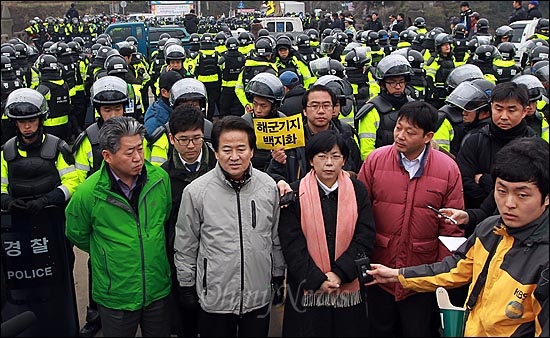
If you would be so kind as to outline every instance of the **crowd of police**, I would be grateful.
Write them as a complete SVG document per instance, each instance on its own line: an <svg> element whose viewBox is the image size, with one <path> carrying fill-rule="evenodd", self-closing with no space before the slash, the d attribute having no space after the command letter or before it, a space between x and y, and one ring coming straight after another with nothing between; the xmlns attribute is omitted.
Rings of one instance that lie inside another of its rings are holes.
<svg viewBox="0 0 550 338"><path fill-rule="evenodd" d="M527 123L548 142L549 34L549 19L538 19L535 34L526 40L521 56L511 40L515 31L507 25L499 27L491 35L489 20L481 17L476 23L476 34L471 35L465 23L455 23L449 32L440 27L429 28L423 17L416 18L413 25L402 30L357 30L351 17L344 17L340 28L328 16L326 25L305 14L306 31L296 36L282 33L275 36L248 17L230 21L201 18L198 31L191 34L188 48L184 48L180 40L165 33L160 36L157 49L149 56L137 52L137 38L129 36L125 41L113 44L110 36L103 33L108 24L118 19L104 16L65 19L49 17L43 22L38 18L32 20L26 30L33 43L27 44L15 38L1 45L2 102L1 143L3 147L2 169L2 209L15 211L18 207L35 212L50 204L63 205L82 180L100 167L101 155L97 151L97 132L109 114L99 109L105 105L124 103L124 115L133 117L146 125L146 159L156 165L164 164L170 153L167 124L171 109L182 101L193 101L202 110L209 123L229 115L241 116L255 112L253 95L272 100L276 110L286 111L268 117L300 114L305 108L301 99L290 102L293 95L299 97L315 83L330 87L339 99L339 109L332 119L351 128L362 160L374 149L391 143L397 110L405 103L414 100L427 101L438 109L438 129L434 138L440 149L455 158L466 134L478 130L487 119L486 115L491 89L498 84L512 80L527 85L534 107ZM33 177L20 177L25 174L41 176L30 201L20 201L22 192L17 191L18 179L26 183ZM25 152L54 164L54 168L36 163L8 179L8 173L29 164L18 153ZM33 139L39 135L38 148L53 147L49 153L29 146L13 150L16 138ZM39 128L27 133L16 121L39 118ZM464 124L463 111L476 113L474 121ZM91 306L87 318L90 323L98 319ZM282 81L264 80L264 73L273 74ZM179 23L174 21L153 19L153 24ZM387 81L400 76L404 76L404 83ZM86 334L94 334L98 329L92 325ZM68 170L74 163L79 176ZM385 84L389 84L394 91L388 94ZM150 93L156 101L150 104ZM46 143L45 135L53 135ZM230 33L237 28L237 37ZM265 161L261 169L268 169Z"/></svg>

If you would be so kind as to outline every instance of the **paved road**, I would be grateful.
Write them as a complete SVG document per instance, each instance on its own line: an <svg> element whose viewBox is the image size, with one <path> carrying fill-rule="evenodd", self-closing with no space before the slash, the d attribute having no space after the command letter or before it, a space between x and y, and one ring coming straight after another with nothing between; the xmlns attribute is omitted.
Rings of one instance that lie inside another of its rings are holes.
<svg viewBox="0 0 550 338"><path fill-rule="evenodd" d="M86 308L88 300L88 293L87 260L88 254L76 248L74 249L75 255L75 264L74 271L75 285L80 327L81 327L85 324ZM281 327L283 307L272 307L269 337L281 337ZM102 330L95 337L102 337ZM137 336L141 336L139 329Z"/></svg>

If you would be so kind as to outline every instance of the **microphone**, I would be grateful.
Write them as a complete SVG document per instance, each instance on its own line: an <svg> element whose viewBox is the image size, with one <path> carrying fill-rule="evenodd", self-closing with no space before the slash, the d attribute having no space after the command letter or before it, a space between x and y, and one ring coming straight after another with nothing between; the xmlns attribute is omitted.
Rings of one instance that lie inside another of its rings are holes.
<svg viewBox="0 0 550 338"><path fill-rule="evenodd" d="M31 311L26 311L19 314L7 320L1 324L1 335L4 337L13 337L17 336L30 327L37 319L35 314Z"/></svg>

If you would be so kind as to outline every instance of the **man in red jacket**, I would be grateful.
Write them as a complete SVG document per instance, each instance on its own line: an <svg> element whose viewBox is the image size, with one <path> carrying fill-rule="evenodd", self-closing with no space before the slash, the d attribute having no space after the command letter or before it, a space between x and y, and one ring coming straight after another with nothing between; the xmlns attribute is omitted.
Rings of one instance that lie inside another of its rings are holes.
<svg viewBox="0 0 550 338"><path fill-rule="evenodd" d="M374 149L363 164L357 178L366 184L371 199L377 234L374 253L370 260L394 268L414 265L434 263L451 254L449 250L439 241L438 236L463 236L463 230L453 223L447 223L437 217L437 213L429 209L428 205L438 209L444 206L453 205L463 209L462 181L459 168L450 157L430 147L437 121L437 110L428 103L418 101L407 103L400 109L394 131L394 144ZM417 293L405 289L398 283L368 286L368 301L371 336L406 336L427 337L432 335L434 328L438 326L438 311L435 293Z"/></svg>

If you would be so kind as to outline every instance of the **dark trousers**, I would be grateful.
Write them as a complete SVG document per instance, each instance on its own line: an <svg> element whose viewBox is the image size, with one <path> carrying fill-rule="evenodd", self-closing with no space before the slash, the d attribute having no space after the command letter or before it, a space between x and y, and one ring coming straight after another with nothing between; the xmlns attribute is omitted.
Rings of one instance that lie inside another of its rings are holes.
<svg viewBox="0 0 550 338"><path fill-rule="evenodd" d="M245 113L244 109L237 96L234 87L222 87L219 101L220 119L228 115L241 116Z"/></svg>
<svg viewBox="0 0 550 338"><path fill-rule="evenodd" d="M213 121L213 117L215 116L216 111L218 111L218 103L220 96L221 89L221 85L220 80L216 82L204 82L205 87L207 91L208 101L208 109L206 113L206 117L209 121Z"/></svg>
<svg viewBox="0 0 550 338"><path fill-rule="evenodd" d="M371 330L370 336L375 337L431 337L435 335L434 328L435 324L434 320L438 320L438 310L435 292L423 293L418 293L408 297L406 299L396 302L393 295L385 291L376 285L368 287L367 294L367 300L369 311L369 318Z"/></svg>
<svg viewBox="0 0 550 338"><path fill-rule="evenodd" d="M96 311L98 310L98 306L96 302L93 300L92 293L92 280L91 265L91 261L89 257L87 262L88 274L88 300L89 308Z"/></svg>
<svg viewBox="0 0 550 338"><path fill-rule="evenodd" d="M135 311L119 310L110 309L98 304L99 311L101 318L104 337L135 337L137 330L139 324L143 337L166 337L170 336L170 317L167 304L168 302L168 296L162 299L158 300L143 308Z"/></svg>
<svg viewBox="0 0 550 338"><path fill-rule="evenodd" d="M168 305L170 314L171 326L171 333L176 335L178 337L197 337L198 333L198 325L199 311L200 307L197 302L196 306L191 306L184 304L179 300L177 288L180 288L175 283L171 294L169 297Z"/></svg>
<svg viewBox="0 0 550 338"><path fill-rule="evenodd" d="M201 309L199 317L199 329L200 337L267 337L269 331L270 313L270 304L259 309L246 313L241 316L234 314L223 314L209 313Z"/></svg>
<svg viewBox="0 0 550 338"><path fill-rule="evenodd" d="M76 129L84 130L85 120L88 101L84 93L79 91L72 99L73 110L71 114L74 118L76 125L72 125L73 131L76 135ZM73 123L73 120L70 121Z"/></svg>

